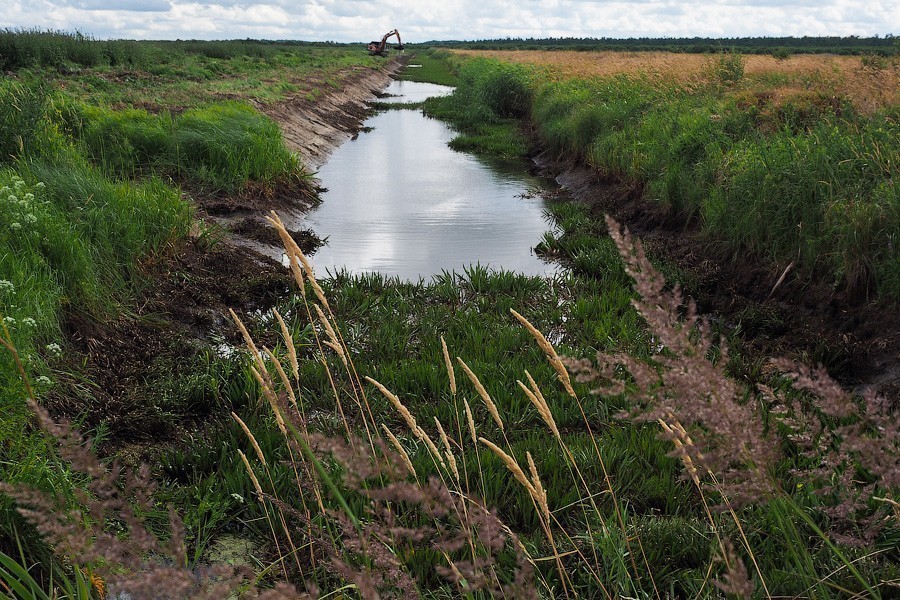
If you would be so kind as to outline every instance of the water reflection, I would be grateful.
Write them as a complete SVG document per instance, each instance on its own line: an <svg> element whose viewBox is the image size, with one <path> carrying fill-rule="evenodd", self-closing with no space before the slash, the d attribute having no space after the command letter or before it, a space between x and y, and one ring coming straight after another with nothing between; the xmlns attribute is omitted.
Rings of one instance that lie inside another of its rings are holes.
<svg viewBox="0 0 900 600"><path fill-rule="evenodd" d="M355 273L374 271L412 281L430 278L444 270L461 272L464 267L474 263L530 274L547 275L556 269L538 258L530 251L547 228L543 215L544 205L541 199L520 197L523 193L541 182L525 173L521 165L484 160L451 150L447 145L454 133L442 122L424 117L418 110L402 110L379 113L365 123L375 129L340 147L317 174L327 189L321 205L307 216L302 226L312 228L318 235L328 238L328 244L317 252L314 261L319 271L345 269ZM403 96L394 100L405 102L449 91L447 87L396 81L385 91Z"/></svg>

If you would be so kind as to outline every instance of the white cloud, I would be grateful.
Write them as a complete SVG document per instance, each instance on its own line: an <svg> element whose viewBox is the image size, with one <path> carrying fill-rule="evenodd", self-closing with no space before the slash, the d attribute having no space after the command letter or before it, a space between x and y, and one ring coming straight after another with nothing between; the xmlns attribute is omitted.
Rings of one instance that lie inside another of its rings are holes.
<svg viewBox="0 0 900 600"><path fill-rule="evenodd" d="M0 19L0 28L47 28L79 31L101 38L168 39L211 39L252 38L363 41L378 39L387 31L397 27L407 42L447 39L480 39L505 37L637 37L861 35L900 33L900 4L893 0L588 0L447 0L435 3L424 0L214 0L205 3L187 0L10 0Z"/></svg>

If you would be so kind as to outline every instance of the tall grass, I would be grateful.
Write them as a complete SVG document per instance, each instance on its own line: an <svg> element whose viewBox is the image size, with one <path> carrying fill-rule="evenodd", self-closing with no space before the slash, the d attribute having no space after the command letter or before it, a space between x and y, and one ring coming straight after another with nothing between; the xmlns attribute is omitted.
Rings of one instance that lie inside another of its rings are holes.
<svg viewBox="0 0 900 600"><path fill-rule="evenodd" d="M482 140L469 133L502 121L504 116L531 116L542 142L562 156L576 157L606 176L644 184L646 199L668 208L676 218L694 220L735 255L748 252L777 263L797 265L859 298L878 296L895 302L900 264L896 241L900 231L897 156L900 152L895 106L864 117L851 104L812 93L777 103L766 92L742 90L741 56L723 55L711 63L711 83L688 86L628 74L594 79L552 77L534 68L476 58L460 66L460 83L454 95L430 101L427 112L456 119L463 131L457 143L490 153L501 138ZM510 97L522 102L512 113L490 99Z"/></svg>
<svg viewBox="0 0 900 600"><path fill-rule="evenodd" d="M727 377L693 312L682 313L680 296L669 293L641 249L611 223L613 237L639 293L635 306L654 337L650 361L618 354L611 362L561 358L552 343L524 316L506 306L549 293L532 280L533 290L515 298L517 287L495 282L503 290L496 320L475 320L474 313L426 325L417 311L400 310L395 319L378 318L379 336L358 330L376 306L358 312L341 297L329 297L286 231L281 231L300 293L288 315L274 314L272 347L259 346L245 325L234 317L247 348L252 384L244 383L253 403L233 419L222 448L196 448L220 489L207 499L238 496L260 535L271 536L273 552L263 569L275 578L314 586L318 594L351 592L362 597L391 596L630 597L720 597L723 592L743 597L794 595L884 597L898 568L887 547L896 531L896 515L878 508L878 499L895 491L897 431L888 406L870 396L864 409L822 376L781 362L775 367L795 371L796 391L779 375L759 395ZM141 588L148 572L160 573L159 590L183 576L168 563L124 564L115 546L93 545L105 559L93 568L115 591ZM419 334L405 337L412 360L385 364L385 348L373 347L375 377L362 377L360 346L385 338L382 329L402 322ZM456 356L456 347L480 348L462 335L506 337L497 356ZM472 307L499 297L473 273L459 279ZM32 518L60 544L78 541L78 529L58 530L55 515L33 514ZM839 534L865 535L874 525L874 550L836 543ZM831 479L843 464L863 471L869 484ZM93 464L66 442L64 453L78 463ZM867 500L848 513L832 511L858 499L861 491ZM34 505L36 496L7 487L25 505ZM825 446L803 436L817 431L829 437ZM446 278L435 281L435 297L448 290ZM524 310L540 318L544 299ZM390 289L399 299L419 286ZM590 381L602 384L599 396L587 394ZM841 413L844 425L820 420ZM213 581L194 577L198 592ZM384 282L372 277L362 284L383 288ZM40 417L48 431L69 435ZM612 417L624 408L637 420ZM186 563L181 550L174 567Z"/></svg>

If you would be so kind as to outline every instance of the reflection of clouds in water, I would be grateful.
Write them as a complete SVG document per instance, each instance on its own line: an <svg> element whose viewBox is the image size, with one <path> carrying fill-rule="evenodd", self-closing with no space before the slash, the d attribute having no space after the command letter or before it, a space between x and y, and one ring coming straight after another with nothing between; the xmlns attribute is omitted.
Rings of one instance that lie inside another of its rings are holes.
<svg viewBox="0 0 900 600"><path fill-rule="evenodd" d="M506 163L496 170L488 162L451 150L446 144L454 135L444 123L423 117L419 111L402 110L378 114L366 123L376 129L340 147L318 173L328 192L323 195L323 202L298 228L310 227L330 242L316 253L315 262L324 273L346 267L350 272L376 271L412 280L427 278L446 269L461 272L464 266L476 263L533 274L547 274L555 270L532 255L531 250L547 228L542 200L519 197L538 182L521 171L521 165L514 174Z"/></svg>

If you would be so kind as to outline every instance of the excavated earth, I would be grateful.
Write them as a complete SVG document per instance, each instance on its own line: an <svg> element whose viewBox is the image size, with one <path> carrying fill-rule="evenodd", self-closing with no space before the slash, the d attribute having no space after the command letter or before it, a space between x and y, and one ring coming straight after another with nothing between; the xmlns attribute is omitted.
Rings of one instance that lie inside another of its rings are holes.
<svg viewBox="0 0 900 600"><path fill-rule="evenodd" d="M190 439L214 409L215 393L186 394L181 382L199 378L207 355L217 346L242 344L227 311L233 308L239 315L268 309L291 290L287 270L259 251L261 245L281 245L262 217L270 211L303 212L318 202L316 182L306 177L272 186L252 185L234 195L191 193L199 224L187 239L145 260L141 267L143 284L135 304L111 319L99 320L72 309L63 326L67 342L66 363L56 365L57 390L45 401L48 408L57 416L83 419L82 427L89 430L103 424L107 433L102 450L138 462L167 440ZM300 155L308 169L318 168L334 148L358 131L369 110L366 101L374 100L402 64L395 58L378 69L359 68L350 73L341 89L325 87L314 101L303 97L257 107L281 124L288 146ZM321 242L309 231L290 232L304 251L313 251Z"/></svg>

